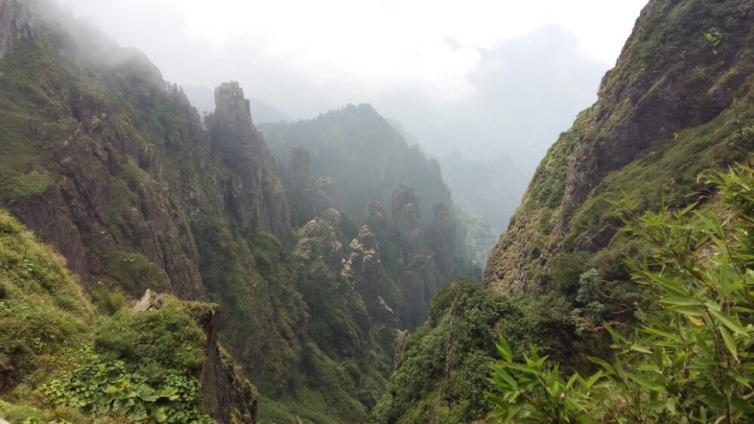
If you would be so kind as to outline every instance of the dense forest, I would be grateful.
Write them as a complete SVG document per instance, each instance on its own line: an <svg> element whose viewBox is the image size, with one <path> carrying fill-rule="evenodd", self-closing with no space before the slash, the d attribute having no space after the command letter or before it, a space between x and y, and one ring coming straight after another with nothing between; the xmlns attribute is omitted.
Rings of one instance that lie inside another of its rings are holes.
<svg viewBox="0 0 754 424"><path fill-rule="evenodd" d="M94 25L74 17L52 0L0 0L0 423L526 423L744 423L754 421L754 272L754 168L754 4L749 0L649 0L614 66L602 79L597 98L554 143L522 193L525 178L508 156L484 161L453 155L434 160L401 127L367 104L347 105L307 120L284 120L285 114L249 97L237 81L221 83L212 93L169 83L142 52L120 47ZM269 117L259 124L255 110Z"/></svg>

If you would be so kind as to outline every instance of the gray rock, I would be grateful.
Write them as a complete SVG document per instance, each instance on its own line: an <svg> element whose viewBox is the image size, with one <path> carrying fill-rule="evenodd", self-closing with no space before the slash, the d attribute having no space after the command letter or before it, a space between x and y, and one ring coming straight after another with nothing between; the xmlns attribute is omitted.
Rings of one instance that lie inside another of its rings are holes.
<svg viewBox="0 0 754 424"><path fill-rule="evenodd" d="M149 289L147 289L142 297L134 306L130 312L136 314L158 309L164 304L165 294L157 294L153 292Z"/></svg>

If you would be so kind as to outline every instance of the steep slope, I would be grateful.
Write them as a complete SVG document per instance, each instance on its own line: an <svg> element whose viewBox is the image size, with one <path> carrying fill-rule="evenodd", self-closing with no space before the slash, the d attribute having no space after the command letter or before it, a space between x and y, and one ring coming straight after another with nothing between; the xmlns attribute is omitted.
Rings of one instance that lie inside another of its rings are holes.
<svg viewBox="0 0 754 424"><path fill-rule="evenodd" d="M533 346L566 368L587 369L593 365L585 358L605 352L610 340L601 323L608 322L621 329L635 320L634 310L651 307L652 301L644 287L633 284L624 259L637 256L639 244L622 232L623 216L629 219L648 210L659 210L664 204L674 209L715 199L715 192L700 178L705 172L724 169L738 162L749 162L754 145L754 3L745 0L697 1L652 0L643 10L615 68L604 77L597 104L580 114L573 127L561 136L540 165L506 233L501 238L487 265L485 288L456 282L437 296L430 321L409 338L383 398L373 414L375 423L449 422L472 422L486 417L491 407L483 395L487 389L495 335L504 334L518 354Z"/></svg>
<svg viewBox="0 0 754 424"><path fill-rule="evenodd" d="M614 69L605 76L595 105L580 114L573 127L561 136L540 165L519 208L490 258L485 276L488 284L516 289L535 289L540 270L548 268L560 254L577 251L597 252L609 246L621 223L616 218L626 207L613 204L626 195L634 201L633 210L659 207L663 202L674 205L689 204L703 196L704 186L696 182L700 172L746 159L750 150L750 106L754 68L754 5L748 1L655 1L646 6Z"/></svg>
<svg viewBox="0 0 754 424"><path fill-rule="evenodd" d="M96 309L84 294L82 288L65 267L65 261L49 247L41 244L19 223L5 212L0 210L0 382L0 416L15 422L46 422L55 418L77 422L90 422L96 418L105 422L118 422L123 419L141 421L146 417L162 416L163 422L208 422L211 416L223 422L254 422L256 413L256 391L220 349L215 337L217 305L181 302L172 297L147 295L130 311L121 296L100 291Z"/></svg>

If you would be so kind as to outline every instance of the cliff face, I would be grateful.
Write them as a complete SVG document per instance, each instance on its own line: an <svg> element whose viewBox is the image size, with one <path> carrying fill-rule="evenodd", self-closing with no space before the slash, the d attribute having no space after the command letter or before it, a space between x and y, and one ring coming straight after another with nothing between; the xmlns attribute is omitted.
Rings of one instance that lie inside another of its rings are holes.
<svg viewBox="0 0 754 424"><path fill-rule="evenodd" d="M80 66L96 67L113 79L120 79L122 73L144 65L137 55L125 55L117 66L92 63L93 59L79 50L75 40L56 24L43 23L46 16L40 5L5 2L2 8L11 19L2 25L9 47L1 66L3 146L6 150L0 170L2 181L2 203L20 217L22 221L65 255L72 269L89 280L123 280L123 285L137 293L145 287L135 287L137 278L143 277L143 284L155 288L168 289L186 298L202 298L204 293L197 263L198 253L191 235L181 229L187 225L183 215L175 208L162 176L162 166L155 145L147 142L125 109L129 106L117 102L109 92L108 81L85 76ZM161 85L160 94L165 97L178 96ZM153 74L145 74L144 79L152 83Z"/></svg>
<svg viewBox="0 0 754 424"><path fill-rule="evenodd" d="M744 134L747 126L745 118L752 111L749 102L753 74L754 6L750 1L680 1L652 0L644 9L614 69L607 73L602 82L597 103L579 115L573 127L559 138L540 165L516 214L491 255L485 275L488 285L517 289L537 287L536 279L561 253L576 251L596 252L608 247L620 225L617 216L625 211L613 203L628 194L637 202L636 208L659 207L662 202L678 205L695 201L687 194L704 188L695 181L704 169L721 167L746 157L750 145Z"/></svg>
<svg viewBox="0 0 754 424"><path fill-rule="evenodd" d="M25 39L29 40L35 37L35 25L32 19L32 14L28 9L19 6L19 0L2 0L0 3L0 60L5 55L14 42Z"/></svg>

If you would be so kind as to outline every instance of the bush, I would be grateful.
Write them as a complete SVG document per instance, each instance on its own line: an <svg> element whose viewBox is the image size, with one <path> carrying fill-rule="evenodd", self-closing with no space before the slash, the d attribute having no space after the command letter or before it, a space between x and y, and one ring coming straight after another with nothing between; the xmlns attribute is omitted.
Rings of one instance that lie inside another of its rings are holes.
<svg viewBox="0 0 754 424"><path fill-rule="evenodd" d="M126 310L122 310L110 318L103 319L96 329L94 344L96 352L104 358L114 361L121 360L128 366L130 371L139 372L148 377L151 383L161 383L167 377L169 370L179 370L186 374L192 374L199 370L204 360L204 348L206 344L206 335L187 312L185 305L173 298L167 298L162 306L158 309L137 314L133 314Z"/></svg>
<svg viewBox="0 0 754 424"><path fill-rule="evenodd" d="M504 422L530 423L622 423L626 422L745 423L754 421L754 356L751 352L754 345L754 274L751 270L754 246L754 169L742 168L713 177L711 181L719 188L721 201L697 212L694 205L676 213L664 210L646 215L626 230L645 243L644 258L632 265L635 280L656 295L658 306L653 312L639 315L642 326L631 334L625 335L609 328L614 341L612 358L591 358L601 369L587 379L576 372L567 378L559 372L559 365L534 351L518 362L504 339L497 346L502 359L493 366L491 399L496 403L494 415ZM600 282L593 276L587 276L586 287Z"/></svg>
<svg viewBox="0 0 754 424"><path fill-rule="evenodd" d="M129 367L122 361L110 361L94 355L91 361L68 374L52 381L42 388L42 393L56 405L75 407L93 416L113 415L128 417L129 421L139 423L212 423L211 418L201 411L201 394L197 379L175 370L168 370L164 377L164 382L158 385L150 384L147 378L140 374L129 371Z"/></svg>

